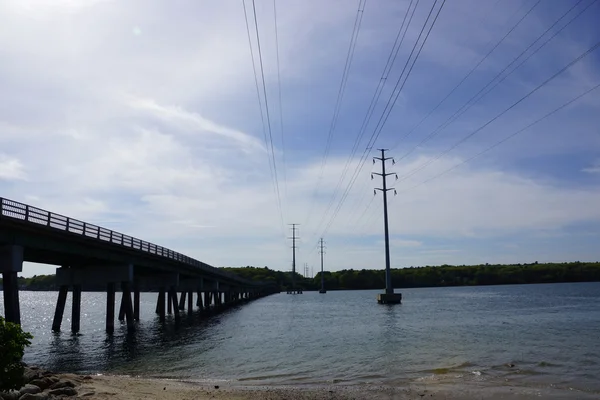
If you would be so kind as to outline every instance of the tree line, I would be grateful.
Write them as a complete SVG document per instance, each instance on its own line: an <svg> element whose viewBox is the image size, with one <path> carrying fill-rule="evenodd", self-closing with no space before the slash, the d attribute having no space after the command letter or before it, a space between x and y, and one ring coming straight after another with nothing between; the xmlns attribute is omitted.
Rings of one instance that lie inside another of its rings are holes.
<svg viewBox="0 0 600 400"><path fill-rule="evenodd" d="M600 281L600 263L596 262L546 263L536 263L529 264L493 265L490 264L454 266L450 265L398 268L392 270L392 284L397 288L491 285L546 283ZM325 289L330 290L346 290L381 289L385 287L385 270L358 269L345 269L340 271L324 272ZM273 271L266 267L261 268L248 266L227 269L246 278L255 280L275 282L284 290L291 287L292 272ZM307 290L319 290L321 285L321 272L313 278L306 278L296 272L295 280L297 287Z"/></svg>
<svg viewBox="0 0 600 400"><path fill-rule="evenodd" d="M451 266L453 265L411 267L392 269L392 283L396 288L491 285L544 283L600 281L600 262L578 262L567 263L545 263L494 265L488 264ZM323 273L326 290L344 290L381 289L385 287L385 270L355 269L346 269L338 271ZM224 267L223 269L230 271L250 280L276 283L282 291L292 287L292 271L278 271L265 267L245 266L247 267ZM39 275L27 278L18 277L19 287L24 290L57 290L55 275ZM307 278L295 273L295 285L304 290L319 290L321 285L321 276L320 272L313 278ZM99 287L93 289L104 290Z"/></svg>

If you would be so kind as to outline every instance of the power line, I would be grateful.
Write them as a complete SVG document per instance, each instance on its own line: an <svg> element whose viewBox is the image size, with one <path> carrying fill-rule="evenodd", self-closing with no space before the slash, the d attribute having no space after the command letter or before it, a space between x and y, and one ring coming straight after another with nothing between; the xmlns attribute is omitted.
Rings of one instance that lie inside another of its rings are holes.
<svg viewBox="0 0 600 400"><path fill-rule="evenodd" d="M282 227L283 227L283 215L280 192L275 155L273 144L272 132L268 102L268 98L266 88L266 84L264 75L264 71L261 48L259 31L256 12L255 0L252 0L253 13L256 32L256 38L260 64L260 68L262 80L262 85L265 102L266 117L268 129L271 152L277 197Z"/></svg>
<svg viewBox="0 0 600 400"><path fill-rule="evenodd" d="M407 24L406 25L407 18L409 14L414 0L411 0L405 14L401 25L396 36L391 50L377 86L373 95L366 113L354 143L353 147L332 195L324 213L324 217L326 216L333 205L349 169L350 164L356 153L375 109L375 107L380 97L396 59L418 5L419 0L417 0L411 14Z"/></svg>
<svg viewBox="0 0 600 400"><path fill-rule="evenodd" d="M255 83L261 118L265 143L265 150L269 153L269 141L267 135L265 120L260 92L253 48L251 38L247 12L245 2L245 0L242 0L247 33L248 41L252 62L253 71ZM281 203L276 175L274 171L274 166L271 160L271 158L267 157L272 181L275 193L277 194L277 202L280 216L280 220L283 236L285 236L285 230L283 220L283 215L281 207ZM263 86L264 84L264 77L263 79Z"/></svg>
<svg viewBox="0 0 600 400"><path fill-rule="evenodd" d="M471 75L498 47L520 24L533 10L542 0L538 0L511 28L480 60L454 87L415 127L413 127L410 131L400 138L398 142L391 147L393 149L398 146L400 141L408 136L413 132L426 120L455 92Z"/></svg>
<svg viewBox="0 0 600 400"><path fill-rule="evenodd" d="M280 118L280 128L281 134L282 154L283 172L284 182L284 188L286 199L287 201L287 180L286 163L285 152L284 129L282 101L281 78L280 73L279 43L278 34L277 13L276 4L276 0L273 0L274 23L275 27L276 56L277 64L278 91L278 95Z"/></svg>
<svg viewBox="0 0 600 400"><path fill-rule="evenodd" d="M456 120L473 106L480 101L495 88L519 68L533 56L591 6L598 0L594 0L584 8L577 14L573 16L570 20L551 36L534 51L525 58L514 68L507 74L490 87L491 84L499 77L530 49L576 7L584 0L580 0L566 12L539 36L516 57L498 73L482 88L433 131L403 155L399 160L400 161L408 157L413 152L438 134Z"/></svg>
<svg viewBox="0 0 600 400"><path fill-rule="evenodd" d="M354 52L359 34L364 12L364 8L366 4L366 0L359 0L359 2L352 33L343 71L332 118L329 129L324 153L321 164L319 176L317 180L316 185L311 198L312 198L305 223L308 224L317 195L320 184L322 180L324 170L330 150L333 135L341 107L341 103L344 95L347 81L353 58Z"/></svg>
<svg viewBox="0 0 600 400"><path fill-rule="evenodd" d="M403 42L419 2L418 0L416 2L405 30L403 29L407 18L410 12L414 0L411 0L405 14L400 28L397 34L385 67L375 92L371 100L367 113L364 118L356 140L353 147L351 154L348 159L344 168L342 175L338 181L336 188L324 215L326 215L330 208L337 194L341 184L345 178L350 162L355 155L359 144L363 137L374 110L374 106L378 101L384 85L389 75L389 72L398 54L399 49ZM491 8L489 13L485 17L479 24L482 25L495 7L502 0L497 0ZM361 201L357 201L357 206L351 209L359 209ZM512 15L510 19L517 14L520 8ZM398 45L398 40L402 33L402 38Z"/></svg>
<svg viewBox="0 0 600 400"><path fill-rule="evenodd" d="M400 178L400 181L404 181L426 167L439 159L461 144L465 142L506 113L515 107L536 92L541 88L553 80L572 66L600 47L600 41L599 41L564 67L540 84L535 88L514 103L481 126L457 142L449 148L443 151L435 157L422 164Z"/></svg>
<svg viewBox="0 0 600 400"><path fill-rule="evenodd" d="M443 0L441 5L437 12L421 45L411 65L399 90L398 89L405 71L424 31L438 1L436 0L432 7L424 24L416 40L412 50L393 90L375 129L371 136L360 160L355 169L354 176L347 186L346 189L323 234L326 233L338 214L349 192L363 167L369 152L377 139L391 112L399 95L405 84L435 24L446 1Z"/></svg>
<svg viewBox="0 0 600 400"><path fill-rule="evenodd" d="M537 124L556 113L567 107L588 94L600 87L600 83L599 83L577 96L541 117L524 127L509 135L497 142L471 157L432 177L427 179L412 187L400 192L407 192L442 176L452 171L462 165L473 160L474 159L495 148L521 133Z"/></svg>

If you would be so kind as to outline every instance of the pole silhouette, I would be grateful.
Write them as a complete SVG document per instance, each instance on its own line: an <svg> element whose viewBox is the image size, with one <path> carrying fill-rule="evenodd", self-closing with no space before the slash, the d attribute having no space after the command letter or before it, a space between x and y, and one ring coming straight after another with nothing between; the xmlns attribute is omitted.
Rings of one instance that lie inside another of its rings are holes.
<svg viewBox="0 0 600 400"><path fill-rule="evenodd" d="M320 242L320 249L321 269L321 288L319 292L320 293L326 293L324 279L324 269L323 265L324 265L323 261L324 255L324 245L323 238L321 238L319 242Z"/></svg>
<svg viewBox="0 0 600 400"><path fill-rule="evenodd" d="M397 174L393 173L386 173L386 161L391 159L394 165L396 163L392 157L385 157L385 151L388 149L379 149L381 152L381 157L374 157L373 164L377 160L381 161L382 167L382 173L373 172L371 176L376 175L381 176L383 181L382 188L375 188L375 193L380 190L383 194L384 218L385 251L386 265L386 272L385 276L386 280L386 290L385 292L387 295L394 294L394 289L392 285L390 262L389 239L388 213L387 206L387 192L393 189L396 194L395 188L388 188L386 180L387 176L391 175L395 175L397 180Z"/></svg>

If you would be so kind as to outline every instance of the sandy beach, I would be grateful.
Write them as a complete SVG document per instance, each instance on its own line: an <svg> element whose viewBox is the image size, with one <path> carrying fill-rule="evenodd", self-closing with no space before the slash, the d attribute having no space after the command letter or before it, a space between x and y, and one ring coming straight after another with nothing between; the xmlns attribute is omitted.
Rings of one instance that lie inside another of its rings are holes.
<svg viewBox="0 0 600 400"><path fill-rule="evenodd" d="M111 400L147 400L151 399L184 400L201 399L258 400L350 399L493 399L598 399L597 395L588 394L577 391L555 389L531 388L508 386L496 387L473 385L411 385L407 387L352 386L289 387L285 386L272 387L262 386L233 386L221 384L217 386L213 384L163 379L151 379L120 376L109 376L103 375L84 377L67 374L63 376L80 384L78 388L79 398Z"/></svg>

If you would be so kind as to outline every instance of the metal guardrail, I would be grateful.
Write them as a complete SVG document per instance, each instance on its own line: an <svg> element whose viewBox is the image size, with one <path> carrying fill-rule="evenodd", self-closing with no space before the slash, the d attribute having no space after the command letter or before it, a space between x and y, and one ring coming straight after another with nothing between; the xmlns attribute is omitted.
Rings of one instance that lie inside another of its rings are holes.
<svg viewBox="0 0 600 400"><path fill-rule="evenodd" d="M22 203L0 197L0 218L9 218L34 225L42 226L60 231L82 236L100 241L159 256L201 269L208 270L213 273L233 280L251 285L261 285L262 283L248 280L232 273L212 266L164 247L92 224L58 214Z"/></svg>

